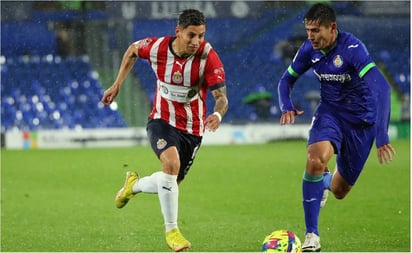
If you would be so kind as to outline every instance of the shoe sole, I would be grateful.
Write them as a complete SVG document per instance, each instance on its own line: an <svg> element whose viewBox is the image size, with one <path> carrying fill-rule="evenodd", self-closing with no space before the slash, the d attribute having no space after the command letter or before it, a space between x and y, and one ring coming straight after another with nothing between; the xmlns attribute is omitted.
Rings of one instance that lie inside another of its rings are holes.
<svg viewBox="0 0 412 253"><path fill-rule="evenodd" d="M307 248L309 249L302 249L302 252L321 252L321 248L317 249L311 249Z"/></svg>
<svg viewBox="0 0 412 253"><path fill-rule="evenodd" d="M173 249L174 252L182 252L188 249L190 249L191 245L189 243L189 245L181 247L182 248Z"/></svg>

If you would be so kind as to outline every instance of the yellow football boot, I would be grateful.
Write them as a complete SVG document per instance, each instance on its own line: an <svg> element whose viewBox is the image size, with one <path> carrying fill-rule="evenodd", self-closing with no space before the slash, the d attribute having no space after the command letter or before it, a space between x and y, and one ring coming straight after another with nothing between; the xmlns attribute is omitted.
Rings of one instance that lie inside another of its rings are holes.
<svg viewBox="0 0 412 253"><path fill-rule="evenodd" d="M180 232L178 228L175 228L168 232L166 232L166 241L169 247L175 252L180 252L190 248L191 247L191 243L186 239L183 236Z"/></svg>
<svg viewBox="0 0 412 253"><path fill-rule="evenodd" d="M125 206L132 197L136 194L132 190L133 186L138 180L138 173L129 171L126 173L126 177L124 185L118 192L115 198L115 205L117 208L121 208Z"/></svg>

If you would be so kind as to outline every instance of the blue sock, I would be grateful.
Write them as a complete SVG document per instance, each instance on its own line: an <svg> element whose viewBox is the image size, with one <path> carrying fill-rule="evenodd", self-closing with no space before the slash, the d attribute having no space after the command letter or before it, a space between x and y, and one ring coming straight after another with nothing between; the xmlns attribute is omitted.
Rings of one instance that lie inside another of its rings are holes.
<svg viewBox="0 0 412 253"><path fill-rule="evenodd" d="M326 172L323 174L324 178L323 180L324 184L324 189L326 189L331 190L331 186L332 176L333 176L330 172Z"/></svg>
<svg viewBox="0 0 412 253"><path fill-rule="evenodd" d="M310 175L305 172L303 179L302 187L303 199L303 203L305 218L306 229L306 233L310 233L312 232L319 235L318 226L318 222L320 210L320 204L323 193L324 187L324 181L323 183L324 176L320 175L316 176Z"/></svg>

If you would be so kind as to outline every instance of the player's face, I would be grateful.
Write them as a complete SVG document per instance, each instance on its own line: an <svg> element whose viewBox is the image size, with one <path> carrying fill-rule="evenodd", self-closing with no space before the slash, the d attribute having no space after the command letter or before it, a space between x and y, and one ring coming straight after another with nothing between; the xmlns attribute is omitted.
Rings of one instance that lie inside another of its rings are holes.
<svg viewBox="0 0 412 253"><path fill-rule="evenodd" d="M313 21L306 21L305 24L306 31L308 36L308 38L311 42L312 46L315 50L326 50L330 49L333 45L335 40L336 30L336 23L333 23L328 26L322 25L319 24L319 22Z"/></svg>
<svg viewBox="0 0 412 253"><path fill-rule="evenodd" d="M191 25L183 29L179 28L176 28L176 34L180 50L182 50L183 54L187 54L192 55L196 53L201 44L204 40L206 28L205 25L193 26L195 25Z"/></svg>

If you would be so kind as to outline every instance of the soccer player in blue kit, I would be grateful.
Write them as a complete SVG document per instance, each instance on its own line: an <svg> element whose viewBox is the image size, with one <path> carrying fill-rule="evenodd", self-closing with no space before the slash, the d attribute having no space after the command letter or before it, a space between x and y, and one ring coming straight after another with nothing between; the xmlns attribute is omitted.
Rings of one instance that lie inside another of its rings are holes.
<svg viewBox="0 0 412 253"><path fill-rule="evenodd" d="M390 162L395 154L395 149L389 144L388 127L390 116L390 87L385 79L371 58L363 43L352 34L337 29L336 16L333 8L326 4L319 3L312 6L304 16L304 23L308 38L302 44L292 62L279 81L278 88L279 102L282 113L280 121L280 125L293 124L296 116L302 115L303 111L296 110L292 104L291 95L294 83L304 73L311 68L320 82L320 102L315 112L309 133L307 145L307 152L306 169L304 173L302 185L303 201L306 229L305 241L302 246L302 252L319 252L321 248L318 227L320 209L326 202L328 191L332 192L337 199L343 199L349 192L355 183L363 168L376 138L377 155L380 163ZM327 168L328 163L336 153L336 167L332 175Z"/></svg>

